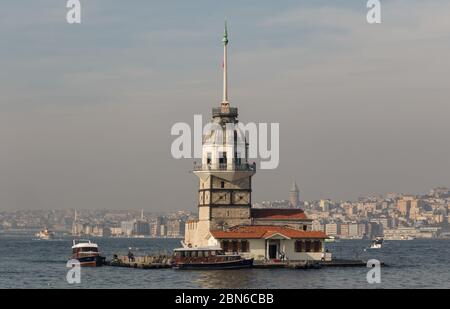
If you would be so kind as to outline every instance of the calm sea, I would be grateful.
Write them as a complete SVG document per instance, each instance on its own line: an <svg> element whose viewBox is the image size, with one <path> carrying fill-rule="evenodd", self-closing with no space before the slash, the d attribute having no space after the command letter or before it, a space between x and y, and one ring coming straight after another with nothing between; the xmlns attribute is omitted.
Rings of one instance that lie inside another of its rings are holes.
<svg viewBox="0 0 450 309"><path fill-rule="evenodd" d="M0 288L450 288L450 240L387 241L381 250L363 250L369 245L369 241L355 240L343 240L337 243L327 244L327 248L337 257L368 260L374 258L384 262L389 266L381 269L381 284L371 285L366 282L367 268L324 268L315 270L261 269L214 271L182 271L169 269L147 270L110 267L82 268L81 283L76 285L69 285L65 280L67 269L65 263L70 255L72 242L71 237L46 241L33 239L33 235L10 235L0 234ZM110 260L114 253L127 253L129 247L132 247L136 255L169 252L180 244L178 240L164 239L123 239L95 238L91 240L98 243L103 254Z"/></svg>

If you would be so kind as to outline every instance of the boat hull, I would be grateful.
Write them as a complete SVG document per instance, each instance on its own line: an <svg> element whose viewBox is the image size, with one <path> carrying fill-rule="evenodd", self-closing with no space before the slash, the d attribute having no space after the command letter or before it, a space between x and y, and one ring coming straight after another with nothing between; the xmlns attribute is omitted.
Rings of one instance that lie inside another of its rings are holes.
<svg viewBox="0 0 450 309"><path fill-rule="evenodd" d="M371 245L369 249L381 249L382 247L382 245L380 244L374 244L376 245Z"/></svg>
<svg viewBox="0 0 450 309"><path fill-rule="evenodd" d="M105 258L101 256L97 255L98 256L88 256L78 257L74 257L71 259L77 260L80 264L81 267L99 267L105 264Z"/></svg>
<svg viewBox="0 0 450 309"><path fill-rule="evenodd" d="M176 269L187 270L217 270L232 269L236 269L251 268L253 265L253 259L240 259L242 260L224 262L210 263L175 263L172 267Z"/></svg>

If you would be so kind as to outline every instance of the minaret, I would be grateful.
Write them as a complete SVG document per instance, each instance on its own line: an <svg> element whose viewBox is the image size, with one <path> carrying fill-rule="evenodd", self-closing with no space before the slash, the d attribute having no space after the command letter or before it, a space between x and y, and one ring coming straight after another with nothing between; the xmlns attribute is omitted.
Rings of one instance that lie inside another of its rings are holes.
<svg viewBox="0 0 450 309"><path fill-rule="evenodd" d="M202 164L194 166L194 174L199 177L198 203L199 213L198 221L188 224L186 230L185 244L194 247L207 246L211 230L224 230L233 226L251 224L251 178L256 173L255 165L248 162L247 144L243 133L229 125L237 123L238 111L237 107L230 107L228 93L228 76L227 49L229 41L227 25L225 21L224 35L222 40L224 49L223 70L223 95L220 107L213 108L211 124L216 126L203 136L202 155Z"/></svg>
<svg viewBox="0 0 450 309"><path fill-rule="evenodd" d="M74 236L78 236L79 234L77 222L78 220L77 211L75 208L74 213L74 220L72 224L72 235Z"/></svg>
<svg viewBox="0 0 450 309"><path fill-rule="evenodd" d="M290 206L295 208L299 206L299 190L297 186L296 181L294 181L290 190L289 194Z"/></svg>

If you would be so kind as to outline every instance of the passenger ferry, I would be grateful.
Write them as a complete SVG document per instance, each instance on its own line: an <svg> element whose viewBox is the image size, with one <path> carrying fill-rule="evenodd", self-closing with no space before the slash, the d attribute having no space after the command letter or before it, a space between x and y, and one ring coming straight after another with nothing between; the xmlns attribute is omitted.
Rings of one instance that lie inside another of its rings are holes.
<svg viewBox="0 0 450 309"><path fill-rule="evenodd" d="M83 240L73 240L72 253L71 260L78 260L81 266L87 266L96 267L101 266L105 263L105 258L100 255L97 244L93 243L89 240Z"/></svg>
<svg viewBox="0 0 450 309"><path fill-rule="evenodd" d="M206 247L204 248L182 248L174 249L172 267L176 269L206 270L219 269L234 269L249 268L253 266L253 259L247 259L235 254L231 255L225 254L221 247Z"/></svg>
<svg viewBox="0 0 450 309"><path fill-rule="evenodd" d="M55 235L54 232L51 231L47 229L45 229L35 234L35 236L43 240L48 240L53 239Z"/></svg>

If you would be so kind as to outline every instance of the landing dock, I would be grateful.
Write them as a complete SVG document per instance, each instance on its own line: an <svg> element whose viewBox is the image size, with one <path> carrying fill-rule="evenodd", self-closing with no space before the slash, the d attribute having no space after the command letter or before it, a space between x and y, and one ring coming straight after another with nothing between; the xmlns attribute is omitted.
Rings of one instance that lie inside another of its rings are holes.
<svg viewBox="0 0 450 309"><path fill-rule="evenodd" d="M150 269L171 268L171 262L172 260L170 256L163 255L145 256L139 256L131 258L127 256L123 255L114 255L113 259L104 263L108 266L121 267L131 268Z"/></svg>
<svg viewBox="0 0 450 309"><path fill-rule="evenodd" d="M318 269L324 267L367 267L367 262L362 260L336 259L329 261L315 261L311 260L305 261L279 261L275 262L257 261L254 262L253 268L271 269L276 268L302 269ZM383 262L380 266L386 266Z"/></svg>
<svg viewBox="0 0 450 309"><path fill-rule="evenodd" d="M279 269L283 268L294 269L318 269L324 267L367 267L367 262L362 260L336 259L329 261L272 261L255 261L253 267L256 269ZM172 257L165 255L143 256L138 256L131 259L125 255L115 255L113 259L104 263L107 266L146 269L155 269L172 268ZM381 266L386 266L382 261Z"/></svg>

